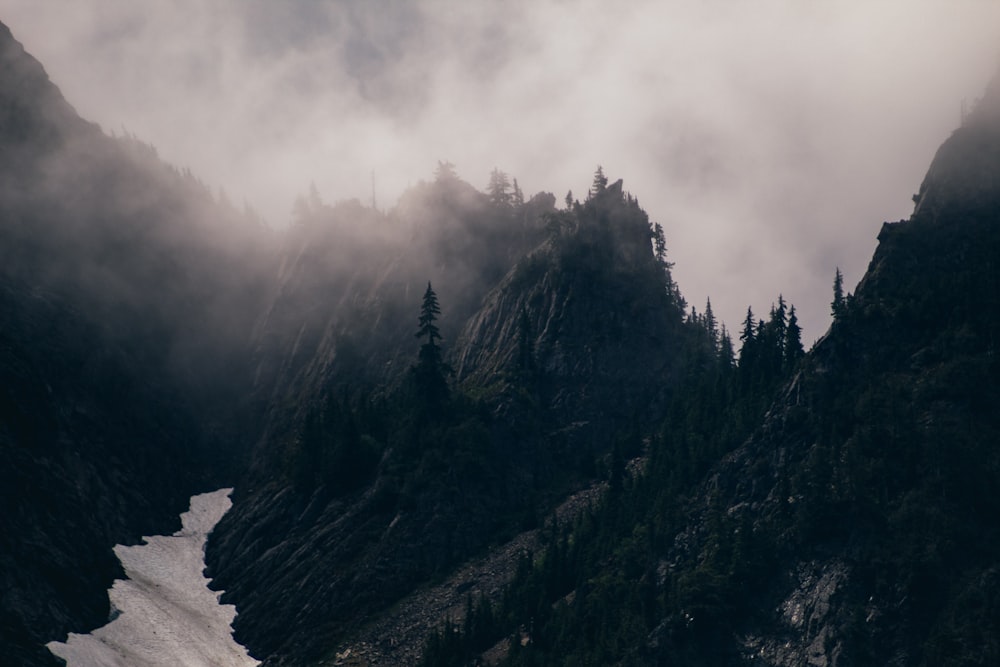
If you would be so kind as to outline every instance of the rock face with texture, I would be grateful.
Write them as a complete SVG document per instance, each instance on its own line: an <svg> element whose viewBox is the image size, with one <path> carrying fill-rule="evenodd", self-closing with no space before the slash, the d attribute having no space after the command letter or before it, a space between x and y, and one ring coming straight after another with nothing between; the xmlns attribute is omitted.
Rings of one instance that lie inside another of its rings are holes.
<svg viewBox="0 0 1000 667"><path fill-rule="evenodd" d="M440 280L442 318L458 336L446 341L446 354L455 373L455 389L476 396L490 415L489 425L472 438L479 449L472 455L447 450L442 456L473 462L469 474L456 474L449 463L411 499L405 490L427 460L398 441L385 453L371 485L349 497L332 497L328 491L302 492L272 477L238 500L233 512L223 520L209 548L209 562L230 599L240 608L236 635L269 664L302 664L350 638L356 621L390 605L430 577L442 575L491 542L527 494L567 494L565 469L584 461L593 468L593 461L611 450L614 435L650 420L670 389L676 357L672 343L680 334L682 313L669 292L665 267L654 259L648 218L617 182L569 212L548 211L548 237L493 277L492 288L480 270L462 278L464 288ZM293 410L324 401L339 380L331 347L320 345L302 366L325 383L301 377ZM465 220L462 236L470 253L476 247L468 238L492 239L489 224L509 225L508 220ZM257 468L272 471L277 462L272 443L258 450ZM428 186L448 211L457 184ZM389 470L403 466L400 501ZM455 239L439 231L438 245ZM394 345L382 352L392 359ZM479 215L498 215L483 207ZM411 360L417 347L409 342Z"/></svg>
<svg viewBox="0 0 1000 667"><path fill-rule="evenodd" d="M468 321L458 340L455 364L459 382L501 394L526 375L556 424L586 426L590 438L607 440L617 429L632 427L661 408L671 385L677 361L674 346L678 345L681 314L665 285L666 275L651 253L649 219L624 191L620 180L586 202L549 240L516 266L486 298L481 309Z"/></svg>

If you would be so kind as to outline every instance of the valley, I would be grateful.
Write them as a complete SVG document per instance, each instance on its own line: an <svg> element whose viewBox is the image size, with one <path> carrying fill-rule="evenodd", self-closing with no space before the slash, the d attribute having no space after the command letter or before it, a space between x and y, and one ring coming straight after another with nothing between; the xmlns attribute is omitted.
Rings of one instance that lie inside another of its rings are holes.
<svg viewBox="0 0 1000 667"><path fill-rule="evenodd" d="M874 255L854 289L832 275L829 330L807 349L794 305L777 293L769 310L724 324L707 303L689 304L674 277L669 228L651 219L625 183L596 166L580 196L522 192L515 178L495 168L482 192L444 161L385 210L352 199L327 203L313 187L296 202L288 229L273 230L129 133L109 134L78 116L38 63L0 23L0 457L0 655L13 665L38 666L209 664L291 667L329 665L767 665L994 665L1000 658L1000 503L1000 364L1000 78L995 78L933 158L908 219L873 224ZM189 621L164 642L161 611L179 600L195 608L172 614ZM168 583L197 582L165 595Z"/></svg>

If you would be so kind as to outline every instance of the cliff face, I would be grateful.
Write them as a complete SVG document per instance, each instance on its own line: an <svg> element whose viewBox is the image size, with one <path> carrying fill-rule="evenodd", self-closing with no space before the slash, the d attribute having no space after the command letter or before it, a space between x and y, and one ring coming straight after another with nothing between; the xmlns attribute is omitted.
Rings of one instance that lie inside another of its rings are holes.
<svg viewBox="0 0 1000 667"><path fill-rule="evenodd" d="M618 430L636 427L662 407L674 379L681 343L681 311L667 288L668 275L651 252L649 219L617 181L568 215L549 219L549 240L520 262L486 298L483 305L466 324L458 340L455 363L458 382L490 395L502 395L526 384L537 392L542 406L554 423L564 426L572 424L592 432L590 437L607 439Z"/></svg>
<svg viewBox="0 0 1000 667"><path fill-rule="evenodd" d="M216 581L238 607L237 636L269 664L306 664L352 636L364 622L433 576L441 576L548 505L595 473L595 462L610 451L614 436L646 422L670 389L682 314L672 297L666 267L653 257L649 220L618 182L568 211L554 212L551 196L538 196L525 205L532 213L525 228L512 223L511 209L493 207L463 183L438 181L403 201L396 222L416 218L415 235L381 271L352 262L351 273L336 280L336 263L321 270L330 284L346 281L325 293L359 295L331 299L332 305L310 325L315 333L289 390L297 398L290 409L279 403L272 410L272 430L256 453L255 490L237 494L234 510L222 520L210 544L209 562ZM341 399L366 381L381 397L377 427L360 424L335 434L321 446L334 449L359 429L378 450L379 460L367 477L346 492L327 476L309 474L308 485L274 473L310 450L312 424L336 421ZM453 397L443 416L428 422L412 411L409 367L416 362L415 322L427 272L439 289L446 356L454 370ZM281 296L286 309L314 270L297 268L325 245L304 246L291 266L298 287ZM336 357L352 333L357 363L352 369ZM274 438L284 424L288 444L281 450ZM303 337L276 347L299 350ZM342 233L331 232L331 245Z"/></svg>

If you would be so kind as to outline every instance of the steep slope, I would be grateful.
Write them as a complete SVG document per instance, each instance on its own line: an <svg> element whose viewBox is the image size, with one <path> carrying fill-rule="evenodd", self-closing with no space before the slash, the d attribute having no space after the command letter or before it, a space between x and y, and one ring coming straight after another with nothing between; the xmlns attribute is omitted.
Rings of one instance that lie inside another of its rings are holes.
<svg viewBox="0 0 1000 667"><path fill-rule="evenodd" d="M241 432L235 418L244 405L233 393L248 380L249 327L258 314L260 285L270 271L265 235L240 214L217 203L196 180L160 162L151 149L130 138L114 139L77 117L37 63L0 24L0 355L0 457L4 458L0 503L0 654L12 664L56 664L42 644L107 621L106 588L119 570L110 547L173 528L188 496L219 475L224 459L238 447Z"/></svg>
<svg viewBox="0 0 1000 667"><path fill-rule="evenodd" d="M1000 325L1000 268L1000 108L996 81L974 114L941 146L920 189L916 211L908 221L883 226L874 258L856 291L755 437L731 456L713 477L713 502L722 503L733 516L749 511L756 533L781 556L781 567L771 572L761 600L776 602L777 613L759 608L741 628L743 645L763 664L995 664L1000 655L1000 619L995 605L1000 558L999 505L995 491L1000 481L1000 370L994 356Z"/></svg>
<svg viewBox="0 0 1000 667"><path fill-rule="evenodd" d="M729 382L707 378L722 390L691 393L695 400L673 407L652 445L648 470L609 494L595 515L553 534L544 555L513 584L500 608L480 611L478 635L496 641L522 627L503 664L769 665L994 665L1000 657L1000 535L998 489L1000 482L1000 374L995 352L1000 325L1000 78L971 116L940 148L921 187L911 219L883 225L873 259L855 294L834 303L835 322L779 391L766 415L745 433L758 390L748 371L766 328L748 322L738 366ZM454 665L489 646L452 633L435 637L426 665ZM699 470L691 461L721 445L724 454L707 472L687 482L683 476Z"/></svg>
<svg viewBox="0 0 1000 667"><path fill-rule="evenodd" d="M507 275L465 327L457 344L456 369L458 381L489 395L527 389L537 393L547 418L560 425L575 424L579 435L604 443L598 449L606 448L610 437L618 430L633 428L661 410L677 367L683 311L670 290L667 268L650 252L651 224L635 200L623 193L621 180L598 190L572 214L552 215L549 219L549 239ZM501 406L509 410L512 397L507 395Z"/></svg>
<svg viewBox="0 0 1000 667"><path fill-rule="evenodd" d="M396 212L400 219L444 225L421 230L370 284L363 269L351 272L346 290L360 294L351 311L334 299L331 312L318 317L325 334L312 338L297 381L290 384L295 399L274 405L269 430L256 454L255 471L209 543L209 561L215 581L238 607L237 637L268 664L304 664L323 657L371 617L431 578L443 575L496 540L505 539L595 475L604 475L601 460L612 448L612 436L644 422L671 385L682 321L664 264L654 257L648 218L620 186L601 183L586 203L555 213L550 195L535 197L521 209L497 207L466 185L447 177L416 191ZM450 400L436 416L424 413L418 387L408 368L416 362L416 315L428 272L439 287L447 355L456 372ZM353 371L336 357L349 329L356 331L355 352L380 343ZM544 215L524 227L510 223L534 208ZM324 245L315 244L297 255L322 254ZM295 302L295 293L285 293L283 307ZM375 390L357 392L366 380Z"/></svg>

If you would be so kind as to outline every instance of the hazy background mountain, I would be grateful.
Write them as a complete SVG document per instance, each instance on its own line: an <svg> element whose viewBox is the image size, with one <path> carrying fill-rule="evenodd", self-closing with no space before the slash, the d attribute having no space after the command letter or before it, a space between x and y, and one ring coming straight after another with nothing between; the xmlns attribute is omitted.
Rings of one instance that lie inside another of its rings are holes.
<svg viewBox="0 0 1000 667"><path fill-rule="evenodd" d="M2 315L0 443L3 459L0 566L3 658L21 664L54 664L43 643L67 630L100 624L108 618L108 601L103 591L120 569L108 547L114 543L129 543L170 524L192 491L232 475L249 432L248 401L234 398L233 390L249 384L250 331L273 268L266 251L271 235L255 220L216 200L195 178L159 161L153 148L130 137L111 138L78 117L39 65L0 24L0 311Z"/></svg>

